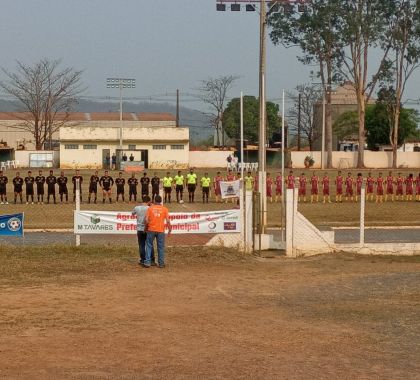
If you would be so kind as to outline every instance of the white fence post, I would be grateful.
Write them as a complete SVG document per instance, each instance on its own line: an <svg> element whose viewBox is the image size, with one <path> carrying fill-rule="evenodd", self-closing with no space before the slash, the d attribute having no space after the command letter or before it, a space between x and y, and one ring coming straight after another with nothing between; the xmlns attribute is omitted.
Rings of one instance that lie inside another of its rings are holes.
<svg viewBox="0 0 420 380"><path fill-rule="evenodd" d="M287 189L284 195L286 196L286 227L285 225L286 233L286 256L293 256L293 236L294 214L294 189Z"/></svg>
<svg viewBox="0 0 420 380"><path fill-rule="evenodd" d="M76 199L75 208L76 212L79 211L80 211L80 187L79 179L76 179L76 186L75 195ZM80 246L81 242L81 239L79 234L76 234L76 246Z"/></svg>
<svg viewBox="0 0 420 380"><path fill-rule="evenodd" d="M359 243L362 247L365 243L365 189L364 186L361 190L360 199L360 239Z"/></svg>

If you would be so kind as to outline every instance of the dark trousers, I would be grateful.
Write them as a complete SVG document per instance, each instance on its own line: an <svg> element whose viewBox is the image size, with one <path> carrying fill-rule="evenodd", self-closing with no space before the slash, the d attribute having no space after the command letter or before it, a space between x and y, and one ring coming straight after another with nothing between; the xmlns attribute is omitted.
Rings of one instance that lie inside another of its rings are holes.
<svg viewBox="0 0 420 380"><path fill-rule="evenodd" d="M143 264L145 260L146 250L146 245L147 233L143 231L137 231L137 234L139 249L140 263ZM152 250L151 259L153 263L155 260L154 254L154 250L152 247Z"/></svg>

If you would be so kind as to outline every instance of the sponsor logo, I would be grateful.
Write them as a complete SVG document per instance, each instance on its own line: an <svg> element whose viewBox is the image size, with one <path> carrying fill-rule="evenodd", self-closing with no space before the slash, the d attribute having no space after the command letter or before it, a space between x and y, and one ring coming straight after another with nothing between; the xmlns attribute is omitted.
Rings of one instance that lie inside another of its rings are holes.
<svg viewBox="0 0 420 380"><path fill-rule="evenodd" d="M8 229L13 232L19 231L21 227L21 222L19 218L14 217L10 219L9 219L7 223Z"/></svg>
<svg viewBox="0 0 420 380"><path fill-rule="evenodd" d="M211 231L212 230L216 229L216 224L215 222L210 222L212 223L209 223L208 227Z"/></svg>
<svg viewBox="0 0 420 380"><path fill-rule="evenodd" d="M224 230L227 231L232 231L236 230L236 224L237 226L236 222L224 222Z"/></svg>
<svg viewBox="0 0 420 380"><path fill-rule="evenodd" d="M92 215L90 219L91 223L96 225L96 224L100 223L101 220L99 216L95 215Z"/></svg>
<svg viewBox="0 0 420 380"><path fill-rule="evenodd" d="M228 185L226 189L226 195L236 195L236 192L233 186L232 185Z"/></svg>

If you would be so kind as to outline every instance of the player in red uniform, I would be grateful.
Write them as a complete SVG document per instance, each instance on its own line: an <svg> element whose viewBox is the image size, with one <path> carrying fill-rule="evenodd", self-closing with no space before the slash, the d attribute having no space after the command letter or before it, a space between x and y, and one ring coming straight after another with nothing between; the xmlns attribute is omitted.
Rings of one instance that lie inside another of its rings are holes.
<svg viewBox="0 0 420 380"><path fill-rule="evenodd" d="M386 187L385 202L389 201L388 200L388 196L390 196L392 201L394 201L394 180L391 170L386 178Z"/></svg>
<svg viewBox="0 0 420 380"><path fill-rule="evenodd" d="M303 202L306 202L306 189L307 179L304 172L303 172L299 178L299 196L298 200L301 201L302 198Z"/></svg>
<svg viewBox="0 0 420 380"><path fill-rule="evenodd" d="M402 173L398 173L398 176L396 180L396 197L397 201L401 199L402 201L403 199L403 188L405 180L405 178L400 174Z"/></svg>
<svg viewBox="0 0 420 380"><path fill-rule="evenodd" d="M237 179L235 175L232 171L230 168L226 177L226 181L235 181ZM232 203L234 203L236 202L236 198L231 198ZM225 203L228 203L228 199L226 199Z"/></svg>
<svg viewBox="0 0 420 380"><path fill-rule="evenodd" d="M276 203L280 197L280 201L282 196L282 191L283 181L281 173L279 173L276 178L275 181L276 188L275 201Z"/></svg>
<svg viewBox="0 0 420 380"><path fill-rule="evenodd" d="M378 177L376 180L376 203L381 203L383 202L384 190L384 178L382 177L382 173L380 172Z"/></svg>
<svg viewBox="0 0 420 380"><path fill-rule="evenodd" d="M294 189L295 185L295 178L293 174L293 171L291 170L286 180L287 189Z"/></svg>
<svg viewBox="0 0 420 380"><path fill-rule="evenodd" d="M353 203L354 198L353 197L354 191L353 193L354 180L352 176L351 172L349 172L347 177L345 181L346 187L346 191L345 200L347 201L350 199Z"/></svg>
<svg viewBox="0 0 420 380"><path fill-rule="evenodd" d="M368 174L368 176L366 182L367 186L366 187L366 195L367 193L366 200L369 201L369 200L373 201L374 193L374 186L375 180L372 176L370 171Z"/></svg>
<svg viewBox="0 0 420 380"><path fill-rule="evenodd" d="M215 177L213 182L214 186L215 199L216 203L222 202L221 197L221 191L220 182L223 181L223 177L221 175L220 170Z"/></svg>
<svg viewBox="0 0 420 380"><path fill-rule="evenodd" d="M328 203L331 203L330 194L330 180L327 174L327 172L325 172L323 178L322 177L323 195L323 203L327 203L326 202L328 198Z"/></svg>
<svg viewBox="0 0 420 380"><path fill-rule="evenodd" d="M320 201L319 200L318 187L319 181L319 177L317 176L316 175L314 171L313 174L310 181L311 181L311 203L313 203L315 199L316 202Z"/></svg>
<svg viewBox="0 0 420 380"><path fill-rule="evenodd" d="M362 173L358 173L357 175L356 182L356 195L355 199L357 203L359 199L359 197L361 194L361 190L363 186L364 179L363 178Z"/></svg>
<svg viewBox="0 0 420 380"><path fill-rule="evenodd" d="M414 178L412 173L410 173L408 177L407 177L405 181L406 187L406 200L408 201L412 201L413 199L413 190Z"/></svg>
<svg viewBox="0 0 420 380"><path fill-rule="evenodd" d="M420 201L420 172L419 174L415 181L416 185L416 201Z"/></svg>
<svg viewBox="0 0 420 380"><path fill-rule="evenodd" d="M343 186L343 184L344 180L342 176L341 171L338 171L338 174L335 181L336 187L336 202L342 202Z"/></svg>
<svg viewBox="0 0 420 380"><path fill-rule="evenodd" d="M272 192L273 180L270 174L271 173L267 173L266 182L266 193L267 199L268 197L271 203L272 203L273 199L272 196Z"/></svg>

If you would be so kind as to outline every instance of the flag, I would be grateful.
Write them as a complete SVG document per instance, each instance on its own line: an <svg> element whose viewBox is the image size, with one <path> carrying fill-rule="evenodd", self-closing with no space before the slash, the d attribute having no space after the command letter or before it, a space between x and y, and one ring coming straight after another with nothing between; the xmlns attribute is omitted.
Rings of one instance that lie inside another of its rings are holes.
<svg viewBox="0 0 420 380"><path fill-rule="evenodd" d="M235 198L239 197L240 195L240 180L236 180L234 181L221 181L220 183L221 195L222 199Z"/></svg>
<svg viewBox="0 0 420 380"><path fill-rule="evenodd" d="M23 237L24 233L24 213L16 213L18 214L0 215L0 236L12 236Z"/></svg>

